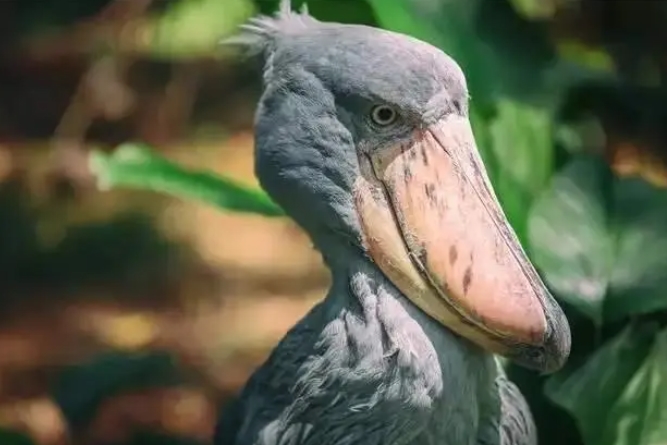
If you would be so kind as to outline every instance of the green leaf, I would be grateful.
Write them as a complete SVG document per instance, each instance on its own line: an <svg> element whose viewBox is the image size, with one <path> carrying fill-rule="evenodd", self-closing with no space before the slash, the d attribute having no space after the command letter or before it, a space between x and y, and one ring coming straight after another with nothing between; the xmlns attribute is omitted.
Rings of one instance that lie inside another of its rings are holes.
<svg viewBox="0 0 667 445"><path fill-rule="evenodd" d="M612 321L627 315L646 313L667 308L667 276L666 272L667 258L667 190L655 187L644 180L633 178L615 180L612 220L612 233L616 233L615 260L610 278L610 288L605 300L605 316Z"/></svg>
<svg viewBox="0 0 667 445"><path fill-rule="evenodd" d="M667 329L658 335L649 356L628 384L620 397L609 412L608 428L599 444L624 445L664 445L667 441Z"/></svg>
<svg viewBox="0 0 667 445"><path fill-rule="evenodd" d="M564 371L549 379L545 387L545 392L548 397L573 415L587 445L661 445L667 442L667 368L667 329L656 336L657 326L644 324L629 327L597 351L580 369Z"/></svg>
<svg viewBox="0 0 667 445"><path fill-rule="evenodd" d="M552 127L551 115L543 109L511 101L505 99L498 102L498 113L496 118L491 122L490 129L493 139L492 147L505 172L522 186L531 191L540 191L547 183L551 175L553 166Z"/></svg>
<svg viewBox="0 0 667 445"><path fill-rule="evenodd" d="M664 272L667 259L667 193L639 179L615 178L604 161L581 155L556 175L551 185L538 199L530 212L528 226L529 251L533 260L547 282L559 298L569 303L599 324L606 320L617 320L629 315L647 313L667 307L667 276Z"/></svg>
<svg viewBox="0 0 667 445"><path fill-rule="evenodd" d="M257 213L269 216L280 216L284 213L267 195L260 190L249 188L230 179L206 172L189 171L157 155L146 147L134 144L121 145L112 155L97 151L92 153L90 160L90 168L97 177L99 188L106 189L121 187L129 187L157 191L188 199L198 200L230 211Z"/></svg>
<svg viewBox="0 0 667 445"><path fill-rule="evenodd" d="M611 235L608 230L608 216L605 208L604 183L603 172L597 162L592 161L576 161L556 175L551 186L538 200L530 211L528 233L529 247L532 259L541 271L546 281L557 293L560 298L571 304L597 322L601 322L603 301L607 288L613 252Z"/></svg>
<svg viewBox="0 0 667 445"><path fill-rule="evenodd" d="M52 396L62 411L71 428L76 429L84 428L94 417L96 409L107 399L119 394L154 387L166 387L181 383L183 378L177 365L167 353L157 352L149 353L110 353L99 356L90 362L69 367L62 372L52 392Z"/></svg>
<svg viewBox="0 0 667 445"><path fill-rule="evenodd" d="M487 142L494 153L497 164L494 185L506 215L521 240L525 241L528 212L534 199L544 188L552 174L553 164L552 122L551 115L546 110L506 99L501 99L497 104L497 115L490 123L489 127L491 138Z"/></svg>

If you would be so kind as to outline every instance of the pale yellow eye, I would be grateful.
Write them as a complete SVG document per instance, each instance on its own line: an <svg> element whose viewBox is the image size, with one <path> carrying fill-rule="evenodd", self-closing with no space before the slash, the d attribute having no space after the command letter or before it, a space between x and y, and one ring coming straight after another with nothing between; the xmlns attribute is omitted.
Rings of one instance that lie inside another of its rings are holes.
<svg viewBox="0 0 667 445"><path fill-rule="evenodd" d="M386 105L378 105L373 107L371 111L371 118L374 124L384 127L390 125L396 121L398 114L394 108L390 106Z"/></svg>

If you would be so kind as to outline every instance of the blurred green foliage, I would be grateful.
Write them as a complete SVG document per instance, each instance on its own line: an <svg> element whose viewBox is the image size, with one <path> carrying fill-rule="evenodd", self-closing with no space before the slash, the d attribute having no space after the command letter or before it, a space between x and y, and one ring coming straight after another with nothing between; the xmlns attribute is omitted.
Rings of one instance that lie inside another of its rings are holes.
<svg viewBox="0 0 667 445"><path fill-rule="evenodd" d="M594 352L579 369L567 368L550 379L545 386L545 391L550 399L573 414L577 418L581 433L587 445L626 444L662 444L667 438L665 422L665 403L667 399L667 385L664 381L667 370L667 329L659 333L654 323L643 324L633 323Z"/></svg>
<svg viewBox="0 0 667 445"><path fill-rule="evenodd" d="M562 298L599 324L621 320L629 316L667 309L667 274L664 269L667 262L667 192L653 187L640 179L615 177L608 166L603 161L582 155L557 173L550 188L546 190L532 208L529 223L530 232L529 243L533 259L552 289Z"/></svg>
<svg viewBox="0 0 667 445"><path fill-rule="evenodd" d="M11 10L14 15L14 19L11 24L15 27L14 33L17 35L24 35L33 32L49 32L55 28L71 25L82 18L90 17L97 13L102 8L108 4L108 0L72 0L67 2L63 2L58 0L24 0L16 3Z"/></svg>
<svg viewBox="0 0 667 445"><path fill-rule="evenodd" d="M0 444L5 445L34 445L34 442L30 438L23 434L15 431L7 430L0 428Z"/></svg>
<svg viewBox="0 0 667 445"><path fill-rule="evenodd" d="M667 395L665 310L667 302L665 265L667 261L667 191L656 189L642 180L616 177L604 162L581 154L555 175L551 185L539 198L531 210L529 222L529 246L532 258L556 296L593 322L602 344L579 349L567 367L547 381L544 395L574 416L586 445L627 444L659 444L666 439L665 404ZM577 341L578 325L573 323L573 341Z"/></svg>
<svg viewBox="0 0 667 445"><path fill-rule="evenodd" d="M283 212L264 192L244 186L228 178L223 178L210 173L187 171L159 156L146 147L130 144L119 147L111 156L98 152L93 152L90 162L91 169L97 177L100 188L105 189L122 186L126 187L130 186L168 193L180 197L201 201L229 211L258 213L268 216L281 216Z"/></svg>
<svg viewBox="0 0 667 445"><path fill-rule="evenodd" d="M150 353L110 353L97 357L90 362L76 365L62 371L52 393L54 399L61 409L70 427L75 434L86 427L93 418L101 403L116 394L157 387L168 387L183 383L183 372L168 353L154 352Z"/></svg>
<svg viewBox="0 0 667 445"><path fill-rule="evenodd" d="M173 2L165 11L153 18L148 26L146 40L150 43L149 47L152 55L166 57L170 59L186 57L191 58L199 57L210 54L216 50L220 38L234 31L237 24L249 16L254 11L253 4L245 0L191 0L187 1Z"/></svg>
<svg viewBox="0 0 667 445"><path fill-rule="evenodd" d="M0 186L0 209L2 213L0 220L0 294L0 315L5 305L31 291L77 289L92 285L112 286L121 283L132 286L135 291L148 288L163 280L169 274L179 258L176 247L154 228L154 221L144 215L133 213L122 214L105 221L74 224L69 225L62 235L47 243L40 234L40 223L48 218L48 209L33 205L27 190L18 183L8 182Z"/></svg>

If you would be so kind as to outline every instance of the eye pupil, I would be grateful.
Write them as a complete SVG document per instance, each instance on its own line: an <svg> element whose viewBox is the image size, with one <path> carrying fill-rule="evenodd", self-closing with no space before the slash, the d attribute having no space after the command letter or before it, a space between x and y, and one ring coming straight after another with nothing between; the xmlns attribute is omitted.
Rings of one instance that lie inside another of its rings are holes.
<svg viewBox="0 0 667 445"><path fill-rule="evenodd" d="M375 123L379 125L385 126L390 124L394 121L396 117L396 113L394 109L388 106L382 105L375 107L372 111L372 118Z"/></svg>
<svg viewBox="0 0 667 445"><path fill-rule="evenodd" d="M386 108L381 108L377 113L379 120L383 121L387 121L392 119L393 113L392 109Z"/></svg>

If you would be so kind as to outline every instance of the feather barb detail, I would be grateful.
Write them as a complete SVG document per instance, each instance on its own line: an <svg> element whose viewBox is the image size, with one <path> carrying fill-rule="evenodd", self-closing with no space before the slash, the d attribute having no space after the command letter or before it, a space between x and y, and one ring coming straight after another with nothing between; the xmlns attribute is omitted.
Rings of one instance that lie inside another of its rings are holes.
<svg viewBox="0 0 667 445"><path fill-rule="evenodd" d="M245 23L240 26L239 32L235 35L222 40L220 44L224 46L238 47L253 55L259 53L263 53L270 52L276 41L281 38L301 32L309 27L317 21L309 14L307 6L304 2L299 12L291 10L291 0L281 0L278 11L272 16L259 15L251 18Z"/></svg>

